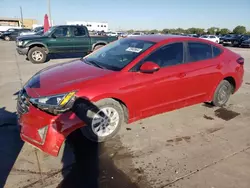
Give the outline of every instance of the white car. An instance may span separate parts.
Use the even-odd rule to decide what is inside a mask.
[[[213,35],[204,35],[200,37],[200,38],[211,41],[217,43],[221,42],[220,41],[220,40],[217,36]]]
[[[140,32],[135,32],[126,36],[128,37],[137,36],[144,35],[144,33]]]
[[[116,32],[107,32],[106,35],[109,36],[118,36],[118,33]]]

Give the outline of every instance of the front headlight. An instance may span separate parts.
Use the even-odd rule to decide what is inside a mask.
[[[17,44],[18,46],[22,46],[23,45],[23,41],[18,41]]]
[[[75,100],[75,91],[73,91],[68,93],[51,96],[36,98],[32,98],[31,97],[30,102],[38,108],[42,110],[50,113],[56,115],[60,113],[64,112],[72,108],[73,105]]]

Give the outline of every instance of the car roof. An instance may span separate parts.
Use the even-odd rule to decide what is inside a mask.
[[[192,37],[188,36],[174,35],[168,34],[164,34],[166,35],[149,35],[133,36],[125,39],[132,39],[148,41],[157,43],[166,42],[173,42],[177,41],[182,42],[186,41],[199,42],[206,43],[217,47],[222,48],[222,45],[216,44],[218,43],[211,42],[211,41],[200,38]]]
[[[87,27],[83,25],[56,25],[53,27],[83,27],[81,26]]]
[[[191,40],[195,39],[193,37],[185,36],[178,35],[164,34],[166,35],[162,34],[164,35],[149,35],[133,36],[128,38],[131,39],[135,39],[147,41],[156,42],[156,43],[164,41],[170,39],[193,39]]]

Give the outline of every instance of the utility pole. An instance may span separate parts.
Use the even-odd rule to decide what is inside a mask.
[[[52,26],[51,12],[50,4],[50,0],[48,0],[48,10],[49,18],[50,26]]]
[[[21,19],[21,27],[23,27],[23,18],[22,7],[20,5],[20,9]]]

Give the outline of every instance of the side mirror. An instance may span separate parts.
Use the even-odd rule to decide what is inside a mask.
[[[139,68],[140,72],[145,73],[152,73],[158,71],[160,68],[161,67],[157,64],[153,62],[149,61],[148,61],[144,63],[143,63],[140,68],[140,70]]]

